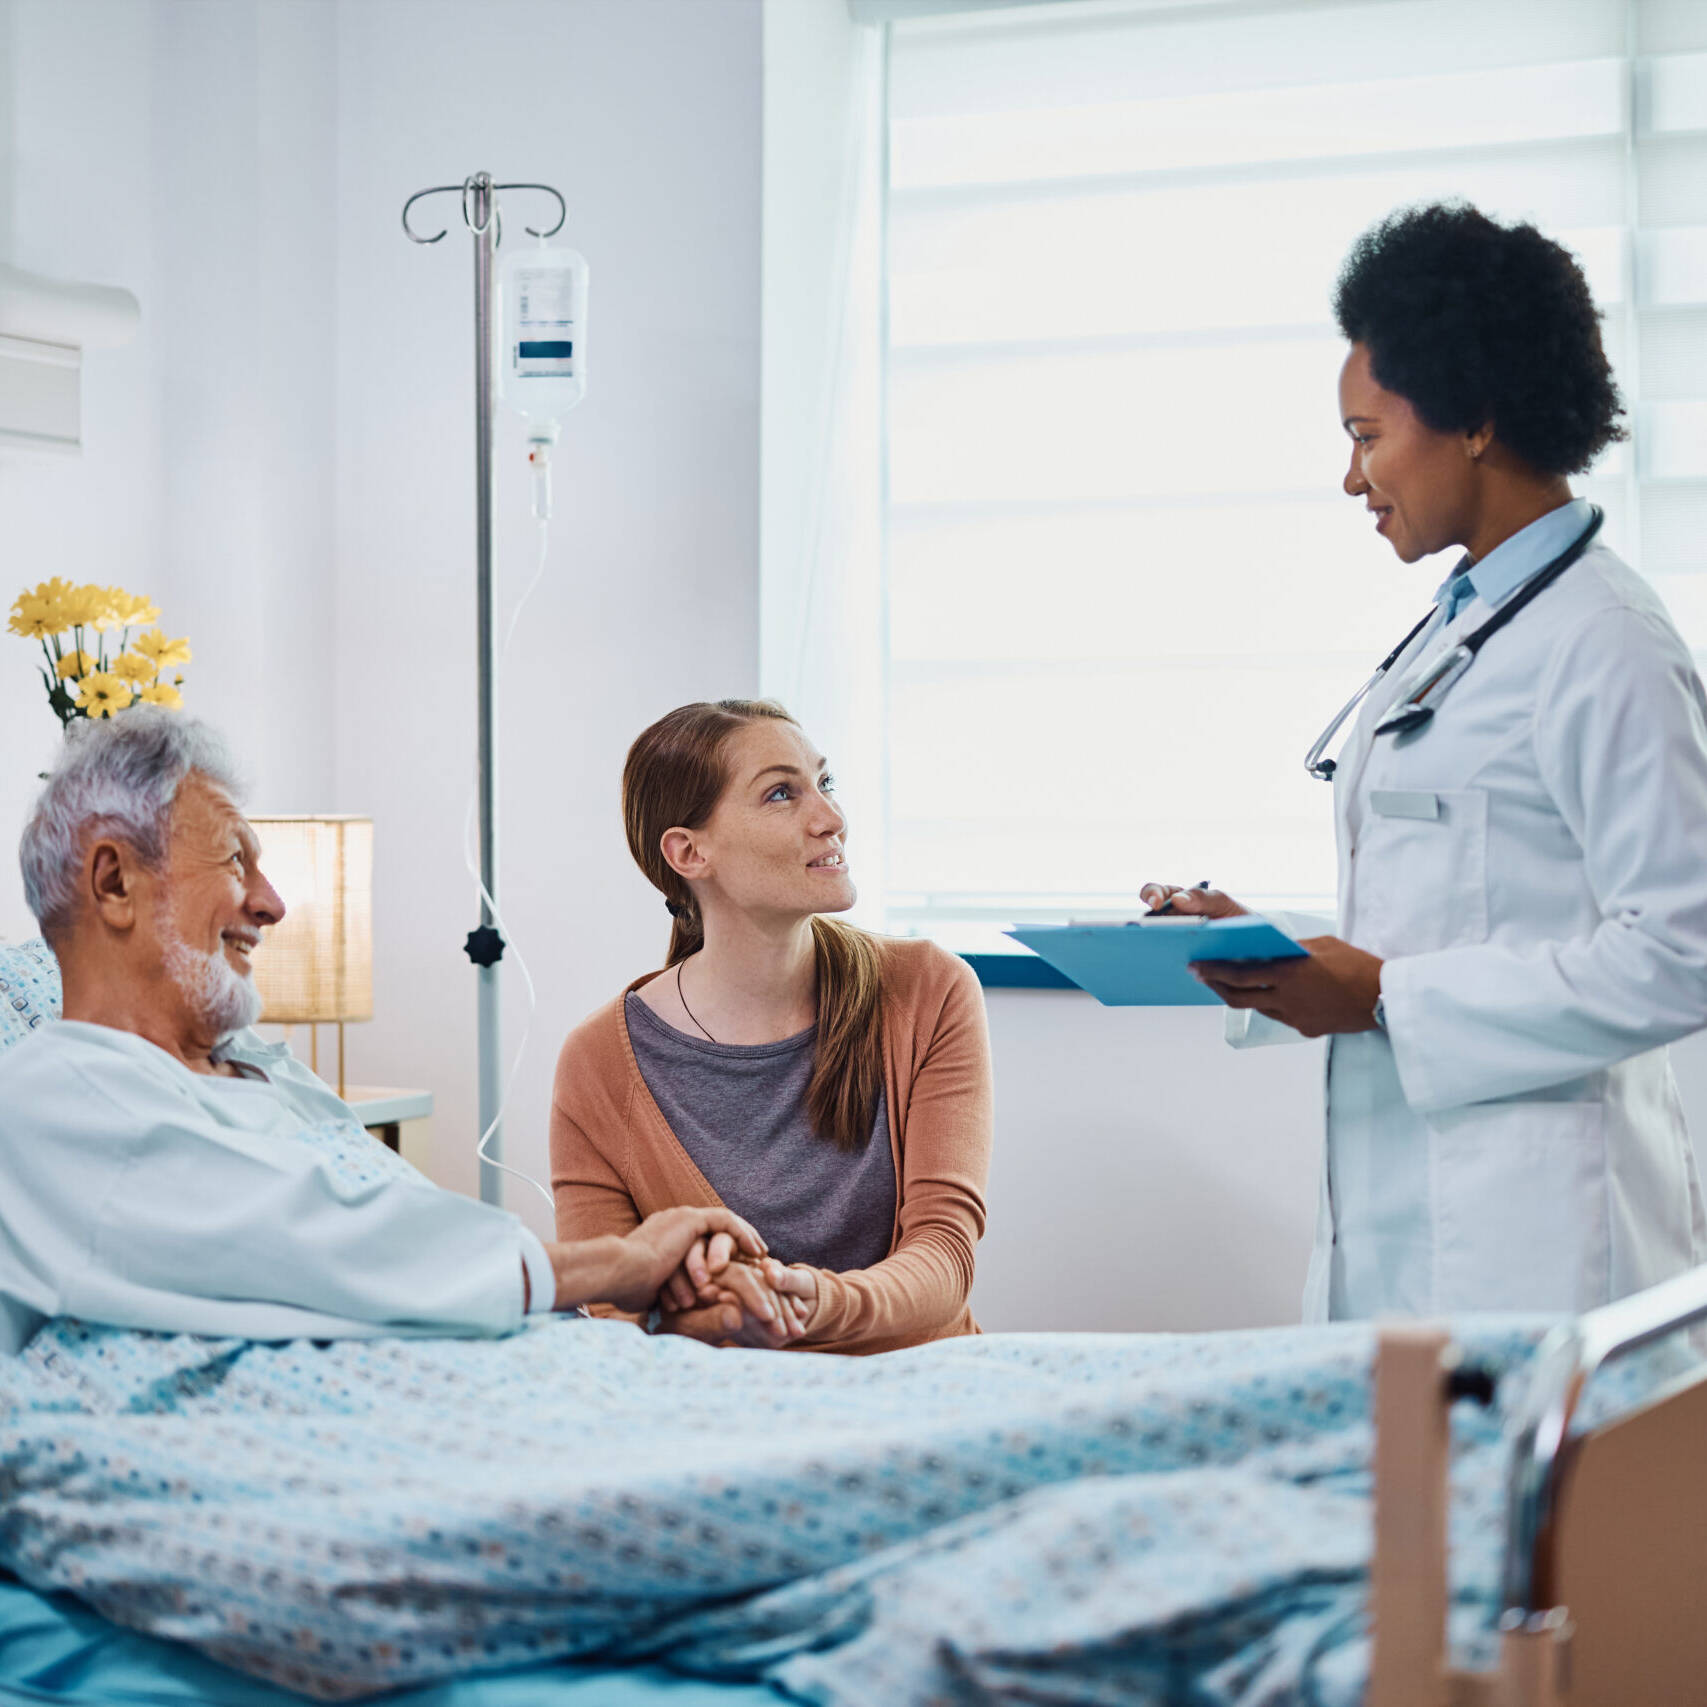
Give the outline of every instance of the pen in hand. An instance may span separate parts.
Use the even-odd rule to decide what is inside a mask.
[[[1173,900],[1171,896],[1159,906],[1152,907],[1146,917],[1152,918],[1167,915],[1174,911]],[[1195,886],[1198,890],[1207,891],[1211,888],[1210,880],[1202,880]]]

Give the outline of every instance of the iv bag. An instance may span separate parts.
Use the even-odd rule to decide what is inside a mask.
[[[500,394],[505,404],[536,424],[555,422],[585,396],[588,264],[573,248],[539,246],[521,247],[503,259],[500,271],[499,360]]]

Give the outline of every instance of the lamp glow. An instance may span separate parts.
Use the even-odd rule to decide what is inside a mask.
[[[286,1025],[332,1023],[339,1025],[339,1095],[344,1094],[344,1023],[372,1018],[372,820],[353,816],[275,816],[250,819],[262,845],[261,867],[285,903],[286,913],[280,924],[267,928],[253,958],[254,979],[263,1002],[262,1022]],[[313,1065],[317,1068],[317,1033],[312,1033]]]

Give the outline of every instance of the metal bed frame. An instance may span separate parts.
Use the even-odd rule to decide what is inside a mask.
[[[1508,1489],[1498,1662],[1490,1673],[1454,1667],[1447,1652],[1447,1518],[1451,1404],[1469,1388],[1447,1332],[1436,1328],[1389,1326],[1381,1334],[1376,1364],[1375,1543],[1371,1582],[1373,1653],[1366,1707],[1698,1707],[1707,1701],[1707,1365],[1635,1409],[1593,1429],[1571,1430],[1587,1385],[1598,1370],[1635,1349],[1707,1319],[1707,1267],[1702,1267],[1555,1328],[1538,1351],[1518,1422]]]

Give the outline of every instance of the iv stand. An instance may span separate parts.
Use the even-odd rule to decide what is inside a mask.
[[[458,194],[474,248],[477,673],[477,799],[481,896],[479,927],[466,938],[465,951],[477,969],[478,1113],[480,1134],[489,1134],[480,1166],[480,1198],[488,1204],[501,1204],[501,1131],[497,1124],[502,1101],[499,962],[506,946],[498,928],[497,807],[495,685],[495,617],[492,573],[493,321],[493,256],[503,234],[498,191],[537,190],[557,199],[558,221],[545,232],[527,226],[530,235],[546,239],[561,229],[567,215],[563,196],[553,186],[530,183],[495,184],[488,173],[478,172],[459,185],[429,187],[409,197],[402,210],[403,231],[415,243],[426,245],[441,241],[446,231],[423,237],[409,225],[409,212],[416,202],[435,194]]]

